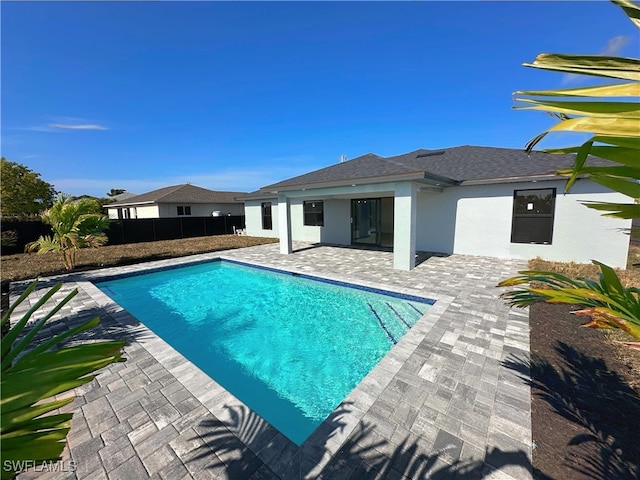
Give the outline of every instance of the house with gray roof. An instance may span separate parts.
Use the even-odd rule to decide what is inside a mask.
[[[565,179],[554,172],[574,165],[574,155],[554,155],[538,152],[527,155],[523,150],[473,146],[461,146],[436,150],[418,150],[396,156],[382,157],[371,153],[267,186],[244,196],[247,235],[279,238],[281,253],[292,253],[292,240],[340,245],[389,247],[394,251],[394,268],[409,271],[415,266],[416,251],[486,256],[516,259],[543,258],[548,260],[586,262],[597,259],[610,265],[625,268],[630,237],[622,231],[630,226],[630,221],[603,217],[598,211],[584,207],[582,203],[589,201],[621,203],[627,201],[626,197],[583,178],[579,179],[568,194],[564,195]],[[607,164],[606,160],[592,157],[587,164]]]
[[[244,192],[215,191],[188,184],[181,184],[163,188],[121,200],[105,206],[109,217],[113,219],[158,218],[193,216],[203,217],[207,216],[232,215],[244,215],[244,203],[237,198],[246,194]]]

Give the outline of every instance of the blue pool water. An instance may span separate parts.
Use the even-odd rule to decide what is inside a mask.
[[[365,289],[353,288],[340,284],[223,261],[216,261],[101,282],[95,285],[206,373],[299,446],[423,314],[434,301],[415,297],[386,295]]]

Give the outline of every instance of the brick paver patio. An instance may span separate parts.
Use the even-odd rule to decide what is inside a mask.
[[[107,479],[255,479],[458,478],[531,479],[531,428],[530,389],[524,379],[501,363],[505,360],[529,361],[528,311],[509,310],[499,298],[495,284],[527,266],[524,262],[471,256],[421,256],[419,265],[410,273],[393,270],[391,252],[296,244],[293,255],[280,255],[277,243],[256,247],[62,276],[41,281],[41,287],[65,281],[57,299],[77,286],[79,293],[50,323],[49,332],[101,315],[103,325],[88,338],[125,338],[127,362],[109,366],[91,383],[77,390],[68,449],[57,471],[26,472],[18,478]],[[221,257],[432,298],[436,303],[301,447],[295,445],[103,294],[90,282],[111,276]]]

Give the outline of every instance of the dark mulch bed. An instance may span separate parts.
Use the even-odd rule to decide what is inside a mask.
[[[532,433],[535,446],[533,453],[534,476],[539,479],[575,480],[598,479],[637,479],[640,475],[640,443],[638,437],[640,422],[640,403],[639,372],[636,367],[620,359],[611,343],[607,343],[604,331],[579,327],[586,319],[570,314],[571,307],[563,305],[536,304],[530,308],[532,395]]]

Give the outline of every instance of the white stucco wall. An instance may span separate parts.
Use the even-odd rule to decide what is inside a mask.
[[[140,206],[136,207],[137,218],[159,218],[159,210],[157,205],[151,205],[149,206]]]
[[[129,217],[127,217],[131,219],[152,218],[158,218],[159,214],[157,205],[145,205],[141,206],[120,207],[112,208],[107,207],[108,215],[110,219],[118,219],[118,209],[129,209]]]
[[[228,204],[215,204],[209,205],[209,211],[208,215],[203,216],[207,216],[211,215],[213,211],[219,211],[223,214],[240,215],[244,215],[244,203],[236,204],[232,204],[226,203]]]
[[[292,238],[298,241],[302,241],[315,243],[320,242],[321,232],[324,227],[318,226],[305,226],[303,223],[303,204],[301,199],[292,199],[290,204],[291,220]],[[327,217],[326,210],[324,216],[326,222]],[[321,199],[315,198],[312,200],[319,200]]]
[[[350,245],[350,201],[347,199],[323,199],[315,198],[301,199],[297,198],[291,199],[291,224],[293,239],[298,241],[302,241],[314,243],[325,243],[346,245]],[[303,201],[324,201],[324,226],[310,226],[304,225]]]
[[[162,204],[158,205],[158,214],[160,216],[155,218],[163,218],[168,217],[177,216],[176,206],[175,205],[165,204]]]
[[[522,259],[539,257],[550,260],[586,263],[596,259],[612,266],[625,268],[628,251],[629,237],[619,230],[630,227],[630,221],[602,217],[599,212],[581,205],[581,201],[626,202],[627,197],[582,179],[576,183],[569,194],[563,195],[564,181],[528,183],[517,183],[449,188],[438,194],[420,194],[418,202],[417,241],[418,250]],[[552,243],[548,245],[511,243],[511,227],[514,190],[556,188],[557,194],[556,199]]]
[[[394,199],[389,197],[381,198],[381,210],[382,214],[381,219],[381,225],[380,229],[382,234],[392,234],[394,231],[393,225],[394,223]]]
[[[262,221],[261,204],[269,200],[250,201],[245,202],[245,217],[246,233],[250,236],[270,238],[278,238],[278,221],[279,217],[278,212],[278,204],[277,199],[271,200],[272,206],[272,222],[273,228],[270,230],[266,230],[262,229]]]
[[[333,244],[350,245],[350,201],[346,199],[324,199],[324,226],[304,226],[303,199],[294,199],[290,201],[292,235],[294,240],[315,243],[319,242]],[[272,210],[273,230],[262,230],[261,205],[263,201],[251,201],[245,202],[245,220],[247,235],[253,236],[275,238],[279,238],[278,227],[279,215],[277,201],[275,198],[272,202]]]
[[[297,241],[318,242],[342,245],[351,245],[351,198],[370,198],[391,197],[395,188],[395,183],[382,183],[382,184],[313,189],[287,192],[291,207],[291,225],[293,240]],[[305,201],[324,200],[324,226],[304,226],[303,203]],[[260,201],[245,202],[247,233],[251,235],[261,233]],[[274,215],[274,233],[270,235],[260,235],[278,238],[276,219]],[[251,208],[256,208],[255,212],[249,213]]]
[[[191,206],[191,216],[211,216],[213,211],[219,211],[223,215],[231,214],[232,215],[244,215],[244,204],[194,204],[182,203],[180,204],[164,204],[142,205],[126,207],[118,207],[121,208],[128,208],[130,212],[130,218],[155,218],[178,217],[177,210],[177,205],[187,206]],[[107,207],[107,213],[110,219],[118,219],[118,208],[114,208]]]
[[[417,196],[418,188],[417,184],[410,182],[404,182],[397,184],[394,197],[394,240],[393,244],[394,260],[394,268],[409,271],[415,267],[417,245],[414,230],[417,223]]]
[[[221,212],[221,215],[226,215],[230,213],[233,215],[244,215],[244,204],[214,204],[176,203],[174,204],[160,204],[160,213],[161,217],[178,217],[177,210],[178,206],[191,206],[191,216],[197,216],[201,217],[212,216],[212,212],[217,211]]]
[[[426,251],[521,259],[539,257],[550,260],[587,263],[595,259],[616,267],[625,268],[630,238],[620,229],[630,228],[631,221],[603,217],[598,211],[582,206],[581,201],[628,202],[627,197],[585,180],[579,180],[568,195],[563,195],[564,180],[514,183],[444,188],[440,193],[417,192],[416,247],[418,251]],[[375,198],[391,196],[396,184],[375,185],[319,189],[315,191],[287,192],[290,199],[292,237],[294,241],[302,241],[349,245],[351,240],[351,198]],[[552,243],[548,245],[511,243],[511,230],[514,190],[539,189],[556,188],[556,199]],[[247,231],[249,235],[278,238],[278,215],[277,200],[273,200],[273,231],[264,231],[261,227],[261,201],[247,202],[245,208]],[[324,227],[303,226],[303,202],[305,200],[324,200]]]
[[[339,245],[351,245],[351,201],[348,199],[327,199],[324,205],[324,214],[325,226],[322,228],[320,242]]]

